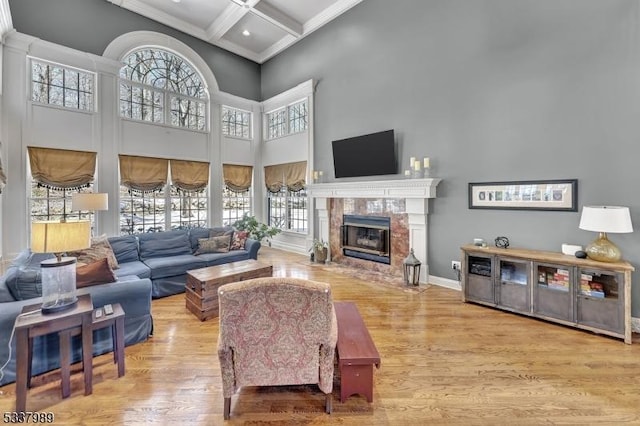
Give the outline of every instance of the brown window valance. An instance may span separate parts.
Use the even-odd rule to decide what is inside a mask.
[[[252,181],[252,166],[237,165],[227,164],[223,164],[223,176],[225,185],[230,189],[237,192],[242,192],[247,190],[251,187]]]
[[[131,190],[145,192],[150,192],[160,190],[166,185],[168,174],[168,159],[123,155],[119,155],[120,171],[120,183]]]
[[[303,189],[306,182],[306,161],[289,163],[267,166],[264,167],[265,177],[265,184],[267,189],[271,192],[278,192],[284,185],[291,191],[297,192]]]
[[[76,189],[88,186],[94,180],[94,176],[96,165],[96,152],[91,152],[33,147],[27,147],[29,156],[32,178],[40,185],[53,189]]]
[[[171,178],[172,184],[182,191],[201,191],[205,189],[209,182],[209,162],[203,162],[179,160],[170,160]]]

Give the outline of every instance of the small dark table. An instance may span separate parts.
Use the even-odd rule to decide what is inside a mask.
[[[43,314],[39,311],[41,304],[25,306],[15,322],[16,348],[16,411],[21,412],[26,411],[27,388],[30,387],[32,362],[33,338],[52,333],[59,333],[66,330],[81,327],[85,395],[92,394],[92,349],[93,345],[92,322],[93,306],[90,295],[80,295],[76,306],[67,310],[50,314]],[[70,368],[68,357],[61,352],[62,397],[66,398],[69,394],[69,372]]]

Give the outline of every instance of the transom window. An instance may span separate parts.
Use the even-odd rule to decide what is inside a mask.
[[[308,115],[307,108],[307,101],[303,101],[292,105],[288,106],[289,126],[289,133],[297,133],[303,131],[307,129],[307,119]]]
[[[272,139],[280,137],[286,135],[287,126],[286,119],[286,109],[281,109],[267,114],[267,139]]]
[[[222,134],[228,136],[237,137],[247,139],[251,139],[251,114],[250,112],[232,108],[223,105],[222,110],[222,116],[221,120],[222,128]]]
[[[159,49],[144,48],[133,52],[122,60],[125,64],[120,71],[120,115],[126,118],[163,124],[202,131],[206,129],[207,103],[207,96],[206,89],[198,72],[184,59],[170,52]]]
[[[31,62],[32,100],[39,103],[53,105],[90,112],[94,111],[94,86],[95,78],[93,73],[88,72],[45,62],[33,59]]]
[[[290,105],[285,108],[279,109],[266,114],[266,137],[268,140],[277,138],[291,134],[302,132],[308,128],[308,112],[307,99]]]

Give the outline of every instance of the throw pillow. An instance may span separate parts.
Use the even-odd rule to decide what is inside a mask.
[[[206,253],[225,253],[229,251],[231,239],[229,234],[229,236],[223,236],[213,237],[206,239],[198,239],[199,243],[198,248],[195,253],[195,255],[198,255]]]
[[[115,282],[117,279],[109,265],[107,257],[83,266],[77,266],[76,271],[76,287],[81,288],[89,286]]]
[[[215,227],[210,229],[209,233],[209,237],[228,236],[229,236],[233,235],[234,229],[231,227],[228,226],[224,227]]]
[[[107,259],[111,269],[117,269],[119,266],[115,255],[106,235],[106,234],[96,237],[92,237],[91,242],[92,242],[91,247],[78,251],[68,252],[66,256],[76,257],[79,264],[89,264],[105,258]]]
[[[248,231],[237,231],[233,233],[233,238],[231,243],[230,250],[243,250],[245,247],[246,241],[248,238]]]

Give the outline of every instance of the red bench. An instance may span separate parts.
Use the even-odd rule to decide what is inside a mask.
[[[339,368],[341,377],[340,384],[340,399],[343,403],[350,395],[359,394],[364,395],[369,403],[373,401],[373,366],[380,367],[380,356],[354,302],[334,302],[338,328],[338,336],[337,347]]]

